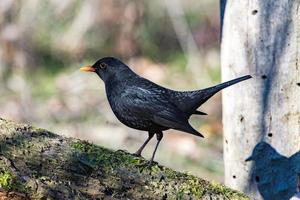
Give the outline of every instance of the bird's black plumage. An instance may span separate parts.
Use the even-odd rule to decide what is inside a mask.
[[[149,137],[136,154],[140,155],[143,149],[150,139],[156,134],[158,141],[154,152],[151,161],[152,162],[158,145],[163,136],[162,131],[169,129],[174,129],[186,132],[198,136],[203,137],[203,135],[196,130],[189,124],[188,119],[192,114],[205,115],[206,113],[195,110],[216,93],[224,88],[250,78],[251,76],[244,76],[206,89],[191,91],[174,91],[158,85],[136,74],[125,64],[116,58],[110,57],[106,57],[101,59],[100,59],[93,65],[82,70],[96,72],[100,78],[104,81],[105,85],[106,93],[108,100],[113,111],[117,118],[124,124],[132,128],[149,132]]]

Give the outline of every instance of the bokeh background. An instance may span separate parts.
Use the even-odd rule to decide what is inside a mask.
[[[128,128],[117,121],[107,102],[102,81],[95,74],[79,72],[79,66],[93,64],[99,57],[112,56],[120,58],[139,74],[163,86],[179,90],[191,90],[206,87],[220,82],[219,45],[219,10],[218,1],[208,0],[138,0],[134,1],[128,0],[28,0],[0,0],[0,117],[32,124],[66,136],[80,138],[113,149],[123,149],[134,153],[147,137],[147,133]],[[191,119],[192,125],[207,137],[202,139],[173,130],[167,131],[157,153],[156,160],[162,164],[181,171],[187,171],[209,180],[223,181],[221,102],[221,95],[217,94],[200,109],[210,115],[207,116],[196,116]],[[144,157],[150,158],[156,142],[154,138],[144,151]]]

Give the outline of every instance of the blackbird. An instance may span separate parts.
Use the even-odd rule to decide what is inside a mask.
[[[128,66],[116,58],[110,57],[105,57],[100,59],[94,64],[90,66],[81,67],[80,70],[94,72],[104,81],[107,98],[112,110],[118,119],[124,124],[132,128],[148,132],[148,138],[134,155],[140,156],[145,147],[156,133],[157,142],[149,164],[152,164],[158,146],[163,137],[163,131],[170,129],[176,129],[196,136],[203,137],[203,135],[196,130],[189,124],[188,120],[191,115],[206,115],[206,113],[196,110],[200,106],[216,93],[221,90],[227,87],[250,78],[250,75],[245,76],[211,87],[204,89],[192,91],[175,91],[158,85],[134,73]]]

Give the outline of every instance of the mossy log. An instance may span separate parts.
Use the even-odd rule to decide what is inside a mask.
[[[0,195],[1,199],[8,197],[15,199],[248,199],[245,195],[216,183],[211,183],[189,174],[177,172],[166,167],[155,164],[150,167],[144,165],[146,160],[134,156],[128,153],[120,151],[113,151],[87,142],[72,138],[67,138],[57,135],[46,130],[23,124],[18,124],[0,118],[0,184],[1,188]]]

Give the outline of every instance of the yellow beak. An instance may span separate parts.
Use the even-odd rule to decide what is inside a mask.
[[[80,70],[82,71],[95,72],[95,68],[91,66],[83,66],[85,67],[81,67]]]

